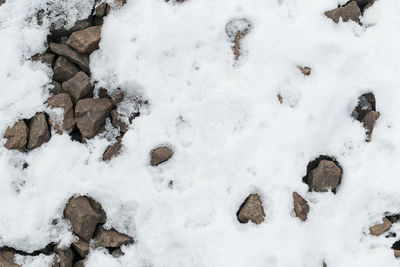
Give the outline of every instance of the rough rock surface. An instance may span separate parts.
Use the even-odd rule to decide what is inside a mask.
[[[117,156],[120,151],[121,147],[122,147],[121,140],[120,138],[119,140],[118,140],[107,148],[103,155],[103,159],[104,161],[108,161],[112,159],[113,157]]]
[[[167,161],[173,156],[173,152],[169,147],[163,146],[164,147],[159,147],[155,149],[151,152],[151,164],[152,166],[156,166],[162,163]]]
[[[82,134],[82,136],[86,138],[90,138],[94,137],[101,127],[104,125],[106,117],[108,116],[112,108],[112,102],[108,99],[80,99],[77,104],[75,111],[75,115],[77,126]]]
[[[362,121],[363,124],[366,129],[367,136],[366,139],[367,142],[371,141],[372,134],[374,126],[376,121],[379,117],[380,116],[379,112],[373,110],[366,114]]]
[[[28,138],[28,128],[23,120],[19,120],[12,128],[8,127],[8,128],[4,136],[7,140],[5,147],[8,149],[16,149],[22,151],[24,151]]]
[[[375,225],[370,227],[370,234],[375,236],[379,236],[381,235],[390,229],[392,225],[392,222],[388,219],[385,216],[383,219],[383,223]]]
[[[123,92],[120,92],[116,94],[111,97],[111,100],[113,104],[114,105],[116,106],[123,101],[125,96]]]
[[[84,262],[86,261],[83,260],[81,260],[79,261],[75,263],[74,263],[73,267],[84,267],[85,266]]]
[[[89,64],[89,56],[84,54],[80,54],[68,46],[68,45],[56,43],[50,43],[50,47],[51,51],[61,56],[63,56],[80,67],[87,73],[90,73]]]
[[[65,26],[56,28],[56,27],[53,23],[50,27],[51,36],[52,38],[56,38],[61,37],[68,36],[73,32],[85,29],[86,28],[91,26],[92,24],[90,17],[89,19],[85,19],[77,21],[72,28],[68,29]]]
[[[260,196],[257,194],[251,194],[244,202],[239,209],[237,213],[237,217],[240,223],[248,223],[248,221],[251,221],[256,224],[259,224],[263,222],[265,217],[265,214],[262,202]]]
[[[302,74],[306,76],[309,76],[311,72],[311,68],[307,67],[304,67],[300,66],[298,67]]]
[[[42,111],[41,113],[37,113],[32,119],[29,125],[29,136],[27,148],[30,149],[34,149],[49,141],[51,137],[51,136],[46,116]]]
[[[113,229],[108,230],[103,227],[104,226],[98,226],[94,238],[94,244],[97,246],[105,247],[110,248],[115,248],[119,247],[123,245],[129,244],[133,242],[132,238],[124,234],[122,234]]]
[[[101,26],[92,26],[80,31],[75,31],[77,32],[72,33],[67,42],[67,46],[68,45],[77,51],[77,52],[85,54],[89,54],[98,49],[99,48],[99,44],[101,37]]]
[[[75,250],[81,257],[85,258],[87,254],[88,254],[90,250],[90,246],[89,243],[81,239],[79,239],[79,240],[73,243],[72,242],[72,246]]]
[[[34,55],[32,58],[33,61],[40,61],[46,64],[47,64],[51,67],[53,67],[55,62],[56,56],[55,54],[49,53],[45,53],[41,55]]]
[[[302,221],[303,221],[307,220],[308,214],[310,209],[307,201],[296,192],[293,192],[294,206],[295,213],[298,218]]]
[[[71,97],[74,103],[88,95],[93,89],[93,87],[91,83],[91,79],[85,72],[81,71],[80,71],[73,77],[67,81],[65,81],[62,85],[63,90],[68,93]]]
[[[58,253],[60,261],[58,266],[61,267],[71,267],[73,263],[74,255],[74,254],[71,248],[65,249],[66,250],[56,248],[56,252]]]
[[[68,94],[64,93],[63,93],[56,95],[48,99],[47,104],[52,108],[64,108],[63,122],[62,126],[61,126],[57,124],[54,125],[55,130],[59,133],[63,133],[63,130],[68,132],[72,130],[74,128],[75,124],[75,119],[72,101],[71,102],[71,98]],[[51,118],[49,118],[50,122],[52,125]]]
[[[121,133],[125,133],[128,131],[129,125],[124,121],[120,115],[117,110],[116,111],[115,109],[111,111],[111,115],[112,123],[113,126],[120,129]]]
[[[17,267],[20,265],[15,264],[14,259],[14,253],[13,253],[10,251],[0,251],[0,267]]]
[[[62,56],[60,56],[56,61],[53,70],[54,74],[53,75],[53,79],[61,83],[70,79],[74,76],[80,71],[79,68],[72,63],[66,58]]]
[[[60,83],[54,80],[50,83],[50,84],[54,87],[50,89],[50,93],[53,95],[55,95],[59,94],[63,92],[63,90]]]
[[[325,12],[325,15],[330,18],[336,23],[338,23],[340,18],[345,22],[352,20],[358,23],[360,22],[361,11],[359,7],[355,1],[350,2],[344,6],[328,11]]]
[[[307,182],[309,186],[310,191],[322,192],[326,192],[330,189],[331,191],[335,191],[340,182],[342,172],[341,168],[336,165],[334,161],[322,159],[319,163],[317,167],[310,172],[308,178]]]

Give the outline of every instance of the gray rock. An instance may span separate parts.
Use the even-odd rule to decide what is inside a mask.
[[[88,95],[93,91],[93,87],[91,83],[91,78],[82,71],[80,72],[79,72],[73,77],[67,81],[65,81],[62,85],[63,90],[68,93],[71,97],[74,103],[77,103],[78,100],[83,98]]]
[[[247,223],[251,221],[256,224],[259,224],[263,222],[265,218],[265,213],[261,199],[259,195],[257,194],[250,194],[246,199],[239,209],[237,213],[237,218],[240,223]]]
[[[307,182],[309,186],[310,191],[323,192],[327,192],[329,189],[334,192],[339,184],[341,179],[342,172],[341,168],[336,165],[333,161],[324,159],[319,162],[318,166],[311,171],[308,176]]]
[[[52,108],[62,108],[64,111],[63,119],[63,123],[62,126],[57,124],[54,125],[55,130],[60,134],[64,131],[69,132],[74,128],[75,124],[75,119],[72,101],[71,102],[71,98],[68,94],[64,93],[63,93],[56,95],[48,99],[47,104]],[[50,124],[51,125],[53,124],[51,118],[49,118]]]
[[[361,122],[366,115],[368,113],[373,110],[374,111],[376,111],[376,101],[373,93],[366,93],[359,97],[358,102],[358,104],[354,110],[352,114],[353,117]]]
[[[63,91],[62,87],[60,83],[54,80],[53,79],[51,83],[50,84],[54,87],[50,89],[50,93],[54,95],[56,95],[62,93]]]
[[[293,192],[294,208],[296,216],[302,221],[308,220],[307,219],[309,211],[309,206],[307,201],[296,192]]]
[[[6,0],[0,0],[0,6],[6,2]]]
[[[107,8],[107,4],[104,2],[96,6],[95,12],[95,16],[97,17],[101,17],[105,16],[106,8]],[[97,2],[97,5],[100,1],[99,0],[95,2]]]
[[[343,22],[348,22],[346,21],[352,20],[358,23],[360,22],[361,11],[359,7],[355,1],[351,1],[344,6],[328,11],[325,12],[325,15],[330,18],[336,23],[338,23],[340,18],[342,18]]]
[[[151,164],[152,166],[156,166],[160,164],[169,160],[173,155],[173,151],[169,148],[165,146],[163,147],[159,147],[155,149],[151,152]]]
[[[54,73],[53,75],[53,79],[61,83],[70,79],[77,74],[80,70],[79,68],[64,57],[60,56],[56,61],[53,69]]]
[[[108,230],[103,227],[104,226],[98,226],[94,238],[94,242],[95,246],[100,247],[115,248],[132,243],[133,243],[133,238],[132,238],[113,229]]]
[[[309,67],[298,66],[299,69],[303,75],[308,76],[309,76],[311,72],[311,68]]]
[[[90,73],[89,64],[89,55],[81,54],[80,54],[68,46],[68,45],[56,43],[50,43],[50,47],[51,51],[61,56],[63,56],[80,67],[87,73]]]
[[[37,113],[32,119],[29,125],[29,136],[27,148],[31,150],[41,146],[43,144],[49,141],[51,137],[51,136],[48,125],[46,116],[42,111],[41,113]]]
[[[10,150],[11,150],[15,149],[20,151],[24,151],[27,143],[28,137],[28,128],[23,120],[19,120],[13,127],[8,127],[4,136],[7,140],[5,147]]]
[[[79,53],[85,54],[89,54],[98,49],[99,48],[99,44],[101,37],[101,26],[92,26],[80,31],[75,31],[77,32],[72,33],[67,42],[67,44]]]

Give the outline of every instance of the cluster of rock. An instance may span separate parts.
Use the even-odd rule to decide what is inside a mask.
[[[340,19],[344,22],[346,22],[350,20],[360,23],[360,18],[367,8],[368,9],[374,2],[374,0],[354,0],[348,2],[344,5],[332,10],[327,11],[326,10],[325,15],[330,18],[336,23],[338,23]]]

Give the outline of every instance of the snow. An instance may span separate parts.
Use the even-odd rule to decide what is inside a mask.
[[[122,248],[126,255],[116,259],[102,250],[92,250],[85,266],[321,266],[324,259],[329,266],[398,266],[390,246],[398,239],[370,236],[368,228],[381,220],[385,212],[400,213],[398,174],[400,170],[398,91],[400,2],[395,0],[378,0],[362,17],[363,26],[350,22],[336,24],[322,14],[346,1],[278,0],[265,1],[257,0],[189,0],[181,4],[159,0],[130,0],[122,9],[113,11],[105,20],[100,49],[91,55],[92,78],[114,93],[119,88],[130,94],[139,95],[149,101],[149,107],[138,117],[124,137],[122,154],[108,163],[101,160],[104,151],[111,141],[99,136],[84,144],[71,141],[68,135],[53,135],[50,142],[26,154],[0,148],[0,244],[29,252],[45,247],[50,242],[68,244],[74,240],[69,224],[61,218],[67,200],[74,194],[89,194],[103,205],[108,217],[107,225],[134,237],[136,244]],[[50,1],[38,0],[8,0],[0,9],[0,135],[18,119],[30,117],[46,108],[50,70],[42,64],[30,62],[29,57],[44,50],[49,24],[59,18],[50,16],[40,27],[31,18]],[[336,193],[311,193],[302,181],[308,162],[320,155],[332,155],[340,164],[345,174]],[[365,129],[350,116],[359,96],[370,91],[374,92],[380,114],[370,143],[365,142]],[[261,194],[267,216],[263,224],[240,224],[236,218],[237,209],[248,195],[255,192]],[[225,31],[226,23],[236,18],[248,18],[253,28],[241,41],[242,55],[235,64],[230,40]],[[86,0],[61,1],[52,0],[49,9],[64,11],[69,24],[86,16],[94,2]],[[158,145],[170,145],[175,153],[171,160],[157,167],[150,167],[150,151]],[[310,202],[309,219],[303,223],[293,215],[292,191],[296,191]],[[46,257],[28,258],[24,266],[43,266],[52,262]],[[303,76],[298,69],[299,65],[313,68],[310,76]],[[52,226],[52,219],[59,219],[62,225]],[[285,103],[279,104],[277,94],[281,94]],[[393,225],[393,231],[399,233],[399,225]],[[25,161],[30,165],[26,170],[21,167]]]

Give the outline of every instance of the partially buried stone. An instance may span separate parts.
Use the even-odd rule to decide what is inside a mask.
[[[87,28],[83,30],[72,33],[67,42],[67,46],[68,45],[77,51],[77,52],[85,54],[89,54],[98,49],[99,48],[99,44],[101,37],[101,26],[93,26]]]
[[[371,141],[372,135],[372,134],[376,120],[378,119],[380,115],[379,112],[374,111],[370,111],[370,112],[366,114],[362,121],[363,124],[366,129],[367,136],[366,139],[367,142]]]
[[[306,67],[298,66],[299,69],[303,75],[308,76],[309,76],[311,72],[311,68],[310,67]]]
[[[84,260],[81,260],[79,261],[75,263],[74,263],[73,267],[85,267]]]
[[[111,97],[111,100],[113,104],[114,105],[116,106],[124,100],[124,93],[122,92],[120,92],[116,94]]]
[[[344,6],[328,11],[325,12],[325,15],[330,18],[336,23],[338,23],[340,19],[341,18],[343,22],[348,22],[346,21],[352,20],[358,23],[360,22],[361,11],[359,7],[355,1],[351,1]]]
[[[376,111],[376,102],[375,97],[373,93],[367,93],[365,94],[364,94],[358,98],[358,103],[354,110],[353,109],[352,115],[354,118],[361,122],[368,112],[372,111]]]
[[[54,95],[55,95],[59,94],[63,92],[63,90],[60,83],[54,80],[50,83],[50,84],[54,87],[50,89],[50,93]]]
[[[121,133],[125,133],[127,132],[129,127],[128,125],[123,119],[120,115],[117,110],[115,110],[115,109],[111,111],[111,115],[112,123],[113,126],[120,129]]]
[[[295,213],[298,218],[302,221],[303,221],[307,220],[308,214],[310,209],[307,201],[296,192],[293,192],[294,206]]]
[[[238,219],[240,223],[248,223],[248,221],[251,221],[256,224],[259,224],[263,222],[265,217],[265,214],[262,202],[260,196],[257,194],[251,194],[246,199],[239,209],[237,213],[237,219]]]
[[[383,223],[375,225],[370,227],[370,234],[375,236],[379,236],[381,235],[390,229],[392,225],[392,222],[388,219],[385,216],[383,219]]]
[[[169,147],[163,146],[164,147],[159,147],[155,149],[151,152],[151,164],[152,166],[156,166],[162,163],[167,161],[173,156],[173,152]]]
[[[103,159],[104,161],[108,161],[112,159],[114,157],[118,155],[120,151],[122,146],[121,141],[121,139],[118,140],[107,148],[103,155]]]
[[[341,168],[336,165],[334,161],[322,159],[319,163],[317,167],[310,172],[308,176],[307,183],[309,186],[310,191],[323,192],[327,192],[329,189],[334,192],[339,184],[341,178],[342,172]]]
[[[55,55],[55,54],[50,53],[46,53],[41,55],[38,54],[33,56],[32,59],[34,61],[40,61],[47,64],[52,67],[54,66],[56,56]]]
[[[10,251],[0,251],[0,267],[17,267],[21,265],[19,265],[15,264],[14,259],[14,253]]]
[[[8,149],[14,149],[22,151],[24,151],[27,143],[28,137],[28,128],[23,120],[19,120],[12,128],[8,127],[8,128],[4,136],[7,140],[5,147]]]
[[[56,61],[53,70],[54,74],[53,75],[53,79],[61,83],[70,79],[74,76],[80,71],[79,68],[72,63],[64,57],[60,56]]]
[[[73,263],[74,255],[74,254],[71,248],[65,249],[61,249],[57,248],[55,249],[59,256],[60,260],[58,267],[71,267]]]
[[[79,240],[73,243],[72,242],[72,246],[75,250],[81,257],[85,258],[88,253],[89,253],[90,249],[89,243],[81,239],[79,239]]]
[[[45,113],[41,112],[42,113],[37,113],[31,120],[30,124],[29,125],[29,136],[27,148],[31,150],[41,146],[43,144],[49,141],[51,137],[47,120]]]
[[[94,238],[94,242],[95,246],[99,247],[115,248],[119,247],[123,245],[129,244],[133,242],[132,238],[113,229],[106,229],[102,226],[98,226]]]
[[[65,81],[62,85],[63,90],[67,92],[71,97],[75,104],[78,100],[83,98],[93,91],[93,87],[91,83],[91,79],[85,72],[81,71],[82,72],[79,72],[73,77],[67,81]]]
[[[61,94],[56,95],[48,99],[47,104],[52,108],[62,108],[64,113],[63,116],[63,122],[62,126],[61,126],[56,123],[55,123],[54,127],[57,132],[61,134],[64,131],[69,132],[74,128],[75,124],[75,118],[73,109],[73,105],[71,99],[69,95],[65,93],[61,93]],[[53,120],[50,115],[49,121],[50,121],[51,126],[53,124]]]
[[[87,18],[89,19],[85,19],[77,21],[74,25],[74,26],[68,29],[68,28],[62,25],[59,28],[55,23],[51,24],[50,29],[52,39],[53,38],[57,38],[67,36],[76,31],[82,30],[92,25],[92,18]],[[62,24],[66,22],[62,21],[57,24]]]
[[[51,51],[61,56],[63,56],[80,67],[82,68],[82,70],[89,74],[90,73],[89,64],[89,55],[83,54],[81,54],[77,52],[67,45],[63,44],[55,43],[50,43],[50,47]]]

